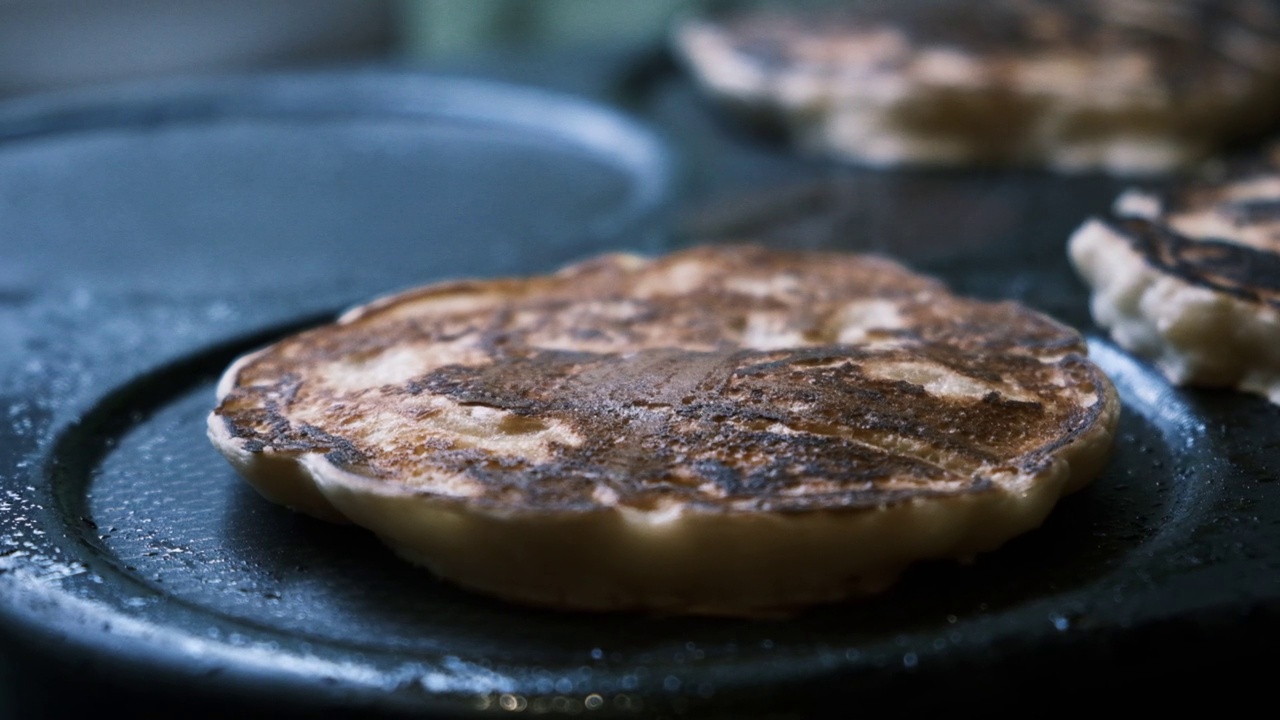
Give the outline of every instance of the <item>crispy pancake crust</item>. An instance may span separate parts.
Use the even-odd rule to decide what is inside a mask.
[[[1068,170],[1102,169],[1119,173],[1158,172],[1200,160],[1229,139],[1258,133],[1274,125],[1280,106],[1280,11],[1264,0],[1088,0],[1071,4],[1048,0],[989,0],[980,4],[910,0],[869,0],[856,3],[775,3],[689,17],[676,25],[673,42],[677,54],[704,91],[739,113],[784,131],[800,150],[876,164],[1033,164]]]
[[[969,557],[1039,525],[1060,496],[1086,484],[1105,461],[1119,410],[1114,390],[1074,331],[1013,303],[985,303],[956,297],[936,282],[881,258],[831,253],[782,253],[749,246],[702,247],[653,260],[611,254],[544,277],[437,284],[380,300],[237,361],[223,376],[208,427],[213,444],[268,498],[327,519],[348,519],[374,531],[402,555],[466,586],[507,598],[559,607],[751,614],[881,590],[913,561]]]
[[[1218,181],[1193,183],[1165,194],[1130,191],[1118,198],[1111,217],[1088,220],[1069,240],[1069,254],[1078,271],[1092,289],[1091,308],[1096,321],[1109,330],[1120,345],[1150,360],[1175,384],[1234,388],[1262,395],[1280,405],[1280,168],[1273,160],[1234,170]]]

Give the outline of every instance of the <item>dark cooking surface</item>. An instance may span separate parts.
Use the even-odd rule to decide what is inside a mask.
[[[1086,214],[1103,209],[1122,183],[1097,177],[867,171],[796,161],[719,123],[679,79],[658,77],[645,93],[601,96],[653,121],[680,163],[672,166],[657,140],[610,112],[508,89],[366,72],[358,75],[186,84],[155,100],[124,92],[91,100],[29,102],[0,110],[0,389],[0,631],[8,653],[14,709],[91,705],[101,698],[141,708],[252,702],[281,711],[377,706],[454,715],[523,709],[625,716],[702,711],[730,717],[799,714],[814,708],[869,707],[888,700],[963,713],[1028,695],[1059,707],[1098,688],[1127,690],[1150,701],[1152,688],[1242,692],[1235,674],[1253,668],[1280,637],[1280,409],[1253,397],[1175,390],[1097,336],[1062,251],[1066,235]],[[449,275],[539,271],[605,247],[652,250],[689,243],[693,231],[710,238],[763,237],[776,244],[861,248],[893,253],[950,281],[961,292],[1023,300],[1093,334],[1096,358],[1115,379],[1126,407],[1113,462],[1091,488],[1063,502],[1044,527],[963,568],[946,563],[919,567],[885,597],[759,622],[585,615],[523,609],[458,591],[395,559],[364,532],[303,519],[261,500],[239,481],[203,437],[215,377],[236,354],[368,296]],[[512,91],[527,103],[523,114],[498,109]],[[612,151],[608,133],[622,133],[628,152]],[[583,91],[615,86],[596,77]]]

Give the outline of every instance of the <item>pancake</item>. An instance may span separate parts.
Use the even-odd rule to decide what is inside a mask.
[[[237,470],[268,499],[325,519],[353,522],[371,530],[403,557],[467,588],[516,601],[559,608],[753,616],[882,591],[914,562],[970,558],[1040,525],[1060,497],[1089,483],[1106,461],[1118,416],[1118,399],[1077,332],[1019,305],[968,300],[886,258],[840,253],[772,251],[749,245],[704,246],[657,258],[618,254],[591,259],[546,276],[441,283],[375,300],[324,326],[295,335],[235,361],[220,380],[208,436]]]
[[[1265,0],[991,0],[977,4],[929,0],[868,0],[842,3],[741,3],[734,9],[688,16],[676,23],[672,38],[676,55],[705,94],[759,126],[775,128],[800,152],[876,165],[1025,165],[1068,171],[1100,170],[1121,174],[1158,172],[1190,165],[1233,140],[1252,136],[1280,122],[1280,8]]]
[[[1273,157],[1232,169],[1221,179],[1188,183],[1167,193],[1132,189],[1119,197],[1109,217],[1089,219],[1069,239],[1069,256],[1092,292],[1091,309],[1097,323],[1108,330],[1119,345],[1153,362],[1171,382],[1180,385],[1227,388],[1259,394],[1280,405],[1280,166]]]

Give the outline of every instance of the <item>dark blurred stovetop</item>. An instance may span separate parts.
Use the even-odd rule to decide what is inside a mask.
[[[797,158],[721,119],[659,54],[640,51],[490,59],[430,72],[380,68],[319,74],[194,80],[14,101],[0,108],[0,531],[0,623],[9,716],[28,717],[115,707],[139,715],[212,716],[254,708],[282,715],[365,714],[787,717],[876,709],[944,710],[961,715],[1091,707],[1117,691],[1154,709],[1191,696],[1228,701],[1261,696],[1253,682],[1280,636],[1280,486],[1276,485],[1280,410],[1255,397],[1174,389],[1106,341],[1087,318],[1086,294],[1065,263],[1065,238],[1086,215],[1104,210],[1125,181],[1022,171],[875,171]],[[747,239],[778,245],[869,250],[894,255],[977,296],[1019,299],[1084,330],[1126,403],[1115,460],[1091,488],[1063,502],[1044,527],[965,567],[922,565],[882,598],[821,608],[788,620],[755,621],[581,615],[518,608],[456,590],[397,560],[364,532],[299,518],[252,495],[210,447],[202,434],[215,377],[235,355],[371,296],[444,277],[539,272],[608,248],[654,252],[689,244]]]

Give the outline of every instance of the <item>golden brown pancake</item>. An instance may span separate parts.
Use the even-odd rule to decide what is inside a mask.
[[[1280,405],[1280,166],[1273,157],[1233,169],[1217,180],[1190,182],[1165,194],[1132,189],[1118,199],[1110,217],[1090,219],[1070,238],[1069,253],[1076,267],[1093,292],[1091,306],[1096,322],[1109,330],[1120,345],[1152,361],[1175,384],[1233,388],[1262,395]]]
[[[864,255],[771,251],[751,246],[716,246],[654,258],[609,254],[542,277],[441,283],[379,300],[236,361],[221,380],[208,431],[215,446],[267,498],[323,518],[352,521],[373,531],[402,555],[461,585],[509,599],[564,608],[751,614],[880,591],[914,561],[971,557],[1039,525],[1062,495],[1084,486],[1104,463],[1119,412],[1115,392],[1076,332],[1017,304],[967,300],[889,260]]]
[[[673,36],[676,54],[705,93],[741,114],[781,129],[800,151],[875,164],[1008,164],[1044,166],[1069,171],[1098,169],[1120,173],[1157,172],[1194,163],[1233,139],[1256,134],[1280,122],[1280,8],[1266,0],[993,0],[975,3],[922,0],[866,0],[862,2],[748,3],[735,9],[689,17],[678,23]]]

